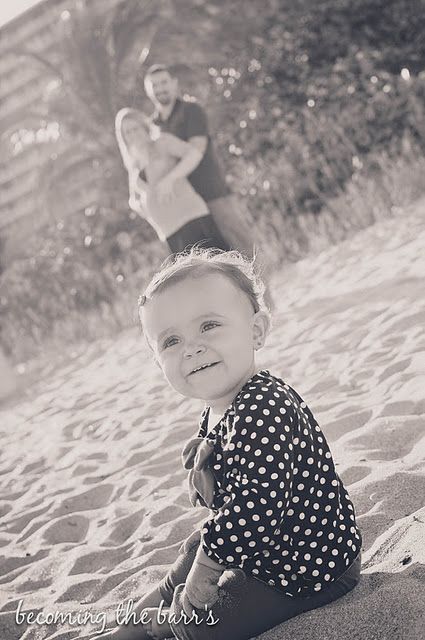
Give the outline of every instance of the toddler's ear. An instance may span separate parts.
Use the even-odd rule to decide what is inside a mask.
[[[268,314],[264,311],[260,310],[261,311],[256,312],[253,319],[253,336],[255,350],[263,347],[267,336],[270,329],[270,318]]]

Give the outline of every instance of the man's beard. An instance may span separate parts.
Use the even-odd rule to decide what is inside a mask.
[[[157,96],[156,97],[157,102],[163,106],[169,106],[173,101],[173,96],[169,94],[165,95]]]

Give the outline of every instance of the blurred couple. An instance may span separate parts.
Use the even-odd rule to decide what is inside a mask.
[[[251,258],[253,254],[253,239],[249,224],[239,211],[237,199],[230,191],[219,165],[209,131],[206,113],[199,104],[182,100],[178,95],[178,80],[165,65],[154,65],[148,69],[144,81],[145,90],[155,109],[150,118],[138,110],[130,108],[121,109],[116,116],[115,126],[117,141],[129,179],[129,204],[131,208],[149,222],[161,240],[166,242],[172,253],[182,251],[201,241],[203,247],[215,247],[223,250],[236,249]]]

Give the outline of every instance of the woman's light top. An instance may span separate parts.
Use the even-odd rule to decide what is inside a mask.
[[[148,150],[148,162],[145,172],[148,189],[146,195],[147,220],[154,228],[160,238],[164,240],[190,221],[208,214],[208,208],[205,202],[195,191],[186,178],[177,179],[174,184],[174,190],[169,202],[164,203],[158,201],[155,188],[156,183],[168,173],[177,163],[179,159],[175,152],[175,137],[168,133],[160,134],[158,139],[150,142]]]

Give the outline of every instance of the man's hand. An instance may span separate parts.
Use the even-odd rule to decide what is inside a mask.
[[[174,195],[174,180],[166,176],[159,181],[155,186],[155,193],[158,200],[161,204],[165,204],[171,201]]]
[[[226,568],[211,560],[205,553],[200,546],[191,569],[187,577],[182,597],[182,603],[185,613],[189,618],[193,613],[193,608],[199,609],[203,609],[206,604],[209,608],[218,600],[218,584],[221,574]]]

